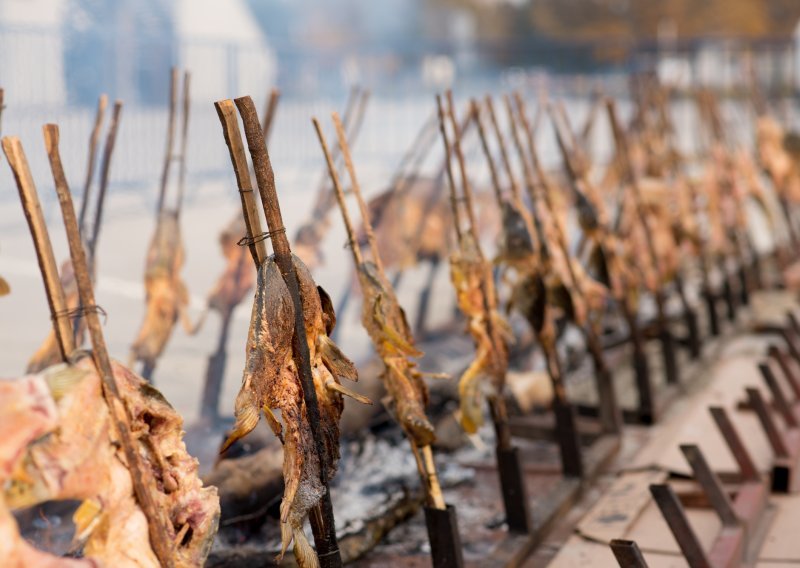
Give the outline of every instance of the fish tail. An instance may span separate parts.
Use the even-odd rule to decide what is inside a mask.
[[[280,552],[276,558],[276,562],[279,563],[281,562],[289,545],[293,539],[293,531],[291,527],[288,522],[280,522],[281,538],[281,548]]]
[[[220,453],[224,452],[236,441],[240,439],[252,431],[256,426],[260,418],[260,408],[253,402],[241,407],[236,414],[236,422],[233,429],[220,449]]]
[[[293,528],[294,544],[293,550],[297,563],[300,568],[319,568],[319,562],[315,551],[307,539],[303,530],[302,525]]]

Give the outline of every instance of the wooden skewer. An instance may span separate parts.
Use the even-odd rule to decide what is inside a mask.
[[[4,99],[4,89],[0,87],[0,136],[2,133],[2,118],[3,112],[5,108]]]
[[[186,166],[187,162],[186,155],[187,151],[189,118],[191,109],[190,102],[190,85],[191,75],[189,71],[185,71],[183,81],[183,96],[182,119],[179,172],[178,189],[178,193],[176,203],[176,210],[179,216],[181,211],[185,188],[185,181],[187,168]]]
[[[162,566],[175,567],[176,546],[172,536],[175,532],[164,512],[157,507],[150,491],[156,486],[152,473],[142,465],[137,446],[131,434],[131,418],[127,407],[119,392],[106,346],[97,312],[91,309],[85,314],[93,348],[93,360],[102,379],[104,396],[118,432],[129,468],[136,498],[147,520],[151,545],[155,554]],[[45,142],[66,229],[72,262],[82,304],[90,308],[96,305],[86,257],[82,243],[70,193],[58,151],[59,131],[56,125],[49,124],[44,127]]]
[[[245,222],[250,253],[257,267],[264,263],[267,257],[266,245],[263,239],[253,243],[254,237],[262,236],[262,229],[253,187],[246,156],[243,145],[234,103],[228,99],[215,102],[215,108],[223,128],[224,139],[228,147],[236,178]]]
[[[62,359],[67,362],[75,349],[74,337],[67,309],[67,304],[59,276],[55,258],[44,217],[25,154],[19,139],[15,137],[3,137],[2,147],[14,175],[25,215],[32,237],[42,275],[55,333]]]
[[[496,165],[489,146],[485,128],[477,101],[472,100],[471,104],[476,121],[483,151],[489,168],[492,185],[498,206],[501,208],[504,202],[502,194],[502,190]]]
[[[173,151],[176,117],[178,72],[177,68],[173,67],[171,71],[170,80],[170,95],[168,111],[168,118],[167,137],[164,161],[160,185],[159,195],[156,212],[160,215],[164,207],[167,186],[169,178],[169,173],[173,157]]]
[[[467,215],[470,222],[470,231],[476,243],[480,242],[476,220],[474,212],[473,196],[467,173],[465,160],[461,143],[462,136],[458,131],[458,126],[455,117],[455,113],[452,94],[452,90],[446,93],[447,103],[447,115],[454,133],[454,140],[453,147],[459,167],[461,177],[464,196],[464,203]],[[468,112],[471,114],[475,109],[470,103]]]
[[[110,173],[111,160],[115,146],[121,112],[123,104],[120,100],[115,102],[111,121],[107,135],[101,163],[101,173],[97,204],[96,206],[94,223],[92,229],[93,233],[89,245],[89,262],[93,263],[100,231],[105,199]]]
[[[299,285],[285,228],[283,222],[276,190],[273,171],[254,103],[248,95],[234,100],[241,117],[268,227],[276,261],[292,298],[295,311],[295,325],[293,340],[293,358],[299,371],[308,420],[312,424],[320,424],[320,413],[312,373]],[[318,429],[312,429],[320,466],[320,481],[326,489],[320,503],[310,515],[310,519],[319,558],[324,566],[341,566],[341,557],[338,547],[328,481],[328,464],[324,461],[325,451],[324,442]]]
[[[455,189],[455,179],[450,158],[452,151],[451,145],[447,133],[445,113],[441,98],[437,93],[436,99],[439,117],[440,130],[445,147],[445,161],[444,163],[450,189],[450,197],[454,228],[456,232],[458,242],[462,242],[463,236],[460,209],[458,205],[458,201]]]
[[[264,118],[262,124],[262,130],[265,140],[269,142],[270,135],[272,130],[275,114],[280,97],[280,90],[274,87],[270,92],[265,109]]]
[[[332,115],[333,122],[336,130],[338,142],[340,147],[351,182],[352,190],[356,198],[361,215],[364,228],[371,251],[373,257],[373,261],[380,273],[385,274],[384,267],[380,254],[370,218],[369,211],[360,191],[360,186],[356,174],[352,159],[348,142],[340,118],[335,111]],[[352,245],[357,248],[357,242]]]
[[[335,194],[341,210],[348,238],[348,242],[356,264],[360,265],[364,263],[361,251],[357,242],[356,232],[352,223],[345,200],[345,196],[340,182],[337,170],[330,152],[319,122],[315,117],[312,121],[323,151],[331,180],[334,188]]]
[[[431,446],[418,446],[410,437],[409,439],[416,462],[429,506],[437,509],[444,510],[446,506],[433,459]],[[336,195],[345,221],[345,225],[350,239],[354,244],[354,257],[357,263],[361,264],[360,255],[356,253],[355,234],[346,206],[344,193],[339,178],[336,174],[332,159],[318,120],[313,120],[329,170]],[[361,211],[363,225],[371,230],[371,225],[367,209],[362,197],[349,151],[349,147],[337,114],[333,113],[333,117],[339,139],[339,143],[348,165],[348,173],[351,177],[351,185]],[[372,250],[376,265],[383,275],[381,260],[376,246]]]
[[[506,143],[502,130],[500,129],[494,107],[493,99],[487,94],[485,101],[490,118],[501,152],[501,156],[514,198],[517,205],[521,204],[521,195],[518,182],[512,168]]]
[[[87,167],[79,219],[79,227],[85,239],[85,219],[88,208],[89,199],[91,192],[91,188],[95,170],[96,152],[104,116],[107,107],[108,99],[107,94],[102,94],[99,99],[93,128],[89,142],[89,150]]]

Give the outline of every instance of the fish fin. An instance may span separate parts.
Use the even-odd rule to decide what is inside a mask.
[[[353,362],[348,358],[344,354],[338,346],[326,335],[318,335],[319,347],[322,357],[324,363],[334,375],[354,381],[358,381],[358,372]]]
[[[373,405],[372,401],[368,398],[355,392],[348,389],[335,381],[336,380],[329,379],[325,384],[326,388],[333,391],[337,392],[345,396],[351,397],[355,400],[364,404]]]
[[[89,373],[88,371],[67,365],[60,365],[52,371],[45,374],[45,380],[52,395],[54,400],[58,401],[74,387],[82,381]]]
[[[73,542],[79,542],[85,540],[92,532],[99,521],[102,511],[102,505],[93,499],[85,499],[73,514],[72,519],[75,526],[75,533],[73,538]]]
[[[293,529],[294,539],[294,546],[293,550],[297,563],[300,568],[319,568],[319,561],[316,553],[306,537],[301,525]]]
[[[332,300],[329,295],[321,286],[317,286],[323,313],[325,316],[325,322],[326,334],[329,335],[333,332],[336,324],[336,316]]]
[[[222,454],[236,441],[240,439],[252,431],[256,426],[260,418],[260,412],[259,408],[254,401],[246,404],[237,409],[236,416],[236,421],[232,430],[228,437],[222,446],[219,453]]]

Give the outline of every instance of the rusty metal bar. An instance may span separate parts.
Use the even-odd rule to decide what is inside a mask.
[[[743,443],[727,413],[723,407],[710,407],[709,410],[714,420],[729,448],[740,469],[742,476],[745,481],[755,481],[760,480],[760,475],[749,453]]]
[[[784,419],[787,425],[791,427],[798,427],[798,421],[796,416],[795,416],[791,406],[786,398],[770,365],[766,361],[758,364],[759,370],[764,380],[772,395],[774,403],[778,411]]]
[[[671,487],[665,484],[655,484],[650,486],[651,493],[690,567],[695,568],[713,568],[697,536],[689,523],[684,509],[679,499]]]
[[[731,527],[740,525],[740,521],[735,512],[730,498],[724,489],[719,478],[709,465],[703,454],[697,445],[686,444],[680,445],[680,449],[690,466],[697,481],[706,495],[711,505],[719,517],[724,527]]]
[[[792,368],[788,358],[788,354],[782,351],[775,345],[770,345],[768,348],[768,356],[776,361],[784,374],[790,386],[796,400],[800,399],[800,383]]]
[[[620,539],[613,539],[610,543],[610,547],[618,563],[621,568],[649,568],[638,546],[635,541],[624,540]]]
[[[783,437],[777,427],[759,390],[755,388],[749,387],[746,390],[750,407],[755,411],[764,429],[773,451],[777,457],[785,458],[789,458],[789,450]]]

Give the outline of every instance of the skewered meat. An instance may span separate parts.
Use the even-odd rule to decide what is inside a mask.
[[[320,457],[324,459],[329,478],[335,474],[339,457],[339,420],[343,407],[342,394],[367,402],[338,383],[338,376],[357,381],[357,372],[353,364],[328,337],[335,324],[335,317],[327,294],[315,285],[306,266],[295,256],[293,260],[299,281],[314,383],[319,405],[321,424],[310,425],[307,415],[299,373],[292,356],[292,343],[295,313],[290,294],[276,263],[271,257],[259,269],[247,346],[247,359],[242,386],[235,403],[236,424],[221,451],[254,429],[263,411],[268,424],[284,446],[284,497],[281,506],[282,557],[289,544],[294,540],[294,552],[300,566],[317,566],[316,556],[303,531],[303,523],[310,509],[318,503],[325,491],[320,478]],[[325,455],[318,457],[311,428],[320,428],[323,435]],[[273,414],[280,410],[280,420]]]
[[[165,348],[176,322],[180,319],[185,331],[191,335],[198,330],[201,322],[193,327],[187,312],[189,300],[187,288],[181,278],[180,271],[184,263],[184,251],[180,233],[179,219],[176,212],[164,211],[159,216],[155,234],[149,246],[145,270],[146,314],[138,335],[131,348],[131,364],[138,360],[152,367]]]
[[[483,422],[483,389],[487,388],[489,396],[500,396],[503,388],[509,355],[508,345],[513,336],[508,323],[497,311],[497,296],[493,286],[491,268],[485,261],[471,233],[462,234],[459,249],[450,256],[451,279],[456,290],[458,307],[468,319],[467,329],[472,336],[476,347],[476,356],[461,377],[459,383],[459,392],[461,415],[459,420],[466,433],[475,433]],[[485,386],[484,378],[488,379],[489,384]]]
[[[87,561],[51,563],[60,566],[158,567],[159,563],[150,546],[147,522],[134,497],[131,476],[102,392],[101,381],[90,359],[84,358],[74,366],[58,365],[17,381],[0,382],[3,420],[0,476],[4,479],[0,509],[25,507],[51,500],[69,499],[83,501],[73,517],[76,527],[74,547],[83,551]],[[131,425],[143,464],[152,471],[158,483],[152,490],[152,497],[165,518],[176,547],[175,566],[188,567],[202,565],[210,549],[219,516],[219,504],[215,487],[203,487],[197,475],[197,461],[187,454],[181,438],[182,419],[157,390],[119,364],[113,363],[113,370],[116,383],[132,417]],[[16,534],[13,539],[3,539],[5,549],[4,561],[14,565],[48,565],[32,558],[32,553]],[[0,520],[0,524],[8,533],[8,524]]]

